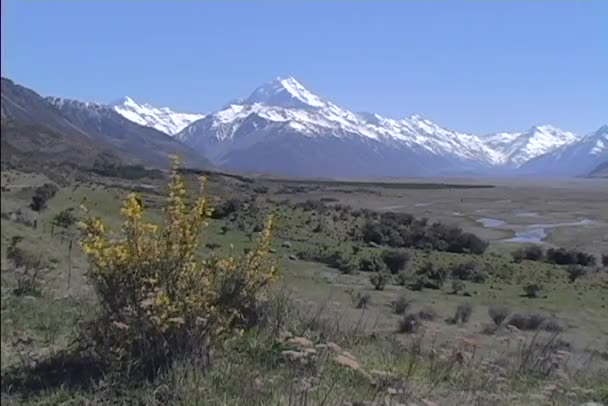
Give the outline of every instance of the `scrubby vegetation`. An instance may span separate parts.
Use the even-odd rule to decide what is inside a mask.
[[[68,208],[63,210],[55,216],[52,220],[53,224],[66,228],[76,223],[78,219],[75,213],[74,208]]]
[[[438,223],[429,224],[427,218],[415,219],[411,214],[387,212],[368,220],[363,226],[360,232],[360,236],[364,241],[393,247],[418,248],[424,248],[450,252],[480,254],[486,250],[488,243],[482,240],[473,234],[464,232],[459,227]]]
[[[587,349],[586,332],[594,335],[602,323],[606,274],[588,265],[569,266],[552,263],[531,248],[515,262],[509,255],[510,248],[481,250],[467,240],[466,233],[407,214],[387,214],[347,206],[342,196],[377,192],[332,184],[336,191],[326,197],[318,184],[242,180],[237,176],[209,173],[208,189],[218,200],[201,200],[181,193],[199,186],[192,171],[175,170],[166,203],[157,183],[153,194],[136,182],[121,181],[121,187],[86,183],[61,188],[42,213],[32,213],[39,227],[22,225],[10,214],[29,203],[30,190],[7,192],[21,200],[3,211],[3,255],[20,258],[8,249],[12,235],[24,236],[13,245],[43,261],[32,290],[19,294],[14,260],[3,261],[2,330],[3,350],[2,397],[10,404],[58,404],[67,402],[89,404],[253,404],[332,405],[357,404],[516,404],[547,403],[562,405],[603,400],[604,348]],[[71,214],[84,195],[89,212],[84,216],[83,255],[75,244],[71,261],[68,242],[77,237]],[[543,287],[534,300],[527,299],[524,288],[536,284]],[[274,262],[280,264],[285,278],[274,285]],[[378,240],[363,238],[365,229],[380,231]],[[112,215],[126,195],[121,218]],[[265,220],[272,214],[272,242]],[[215,214],[196,215],[215,205]],[[59,230],[51,231],[54,223],[68,226]],[[558,387],[545,395],[545,387]]]
[[[586,253],[581,251],[570,249],[570,250],[562,248],[550,248],[546,253],[547,262],[555,264],[560,265],[576,264],[584,266],[592,266],[596,264],[596,259],[594,255]]]
[[[528,246],[524,248],[521,248],[513,252],[512,255],[515,262],[521,262],[522,260],[541,261],[544,259],[544,252],[541,246],[533,245],[532,246]]]
[[[57,193],[58,189],[57,185],[50,183],[48,183],[43,185],[36,188],[30,204],[30,208],[35,211],[40,211],[46,208],[48,200],[49,200]]]
[[[91,169],[92,172],[98,175],[106,177],[112,177],[132,180],[146,178],[158,179],[162,177],[162,172],[159,170],[146,168],[141,165],[119,165],[114,163],[103,161],[96,161]]]

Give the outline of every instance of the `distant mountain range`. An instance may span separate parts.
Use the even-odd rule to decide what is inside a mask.
[[[37,160],[53,162],[58,164],[65,163],[75,164],[79,166],[91,166],[99,159],[128,163],[137,163],[157,167],[168,166],[168,154],[179,154],[190,166],[202,166],[209,165],[208,161],[194,150],[166,134],[153,128],[142,126],[126,119],[109,106],[50,97],[43,98],[32,90],[15,84],[8,79],[2,78],[2,160],[7,161],[37,164]]]
[[[77,135],[116,155],[155,166],[159,166],[168,152],[176,152],[185,156],[190,165],[211,165],[237,170],[301,176],[330,177],[375,177],[501,175],[575,176],[588,174],[595,166],[608,159],[606,125],[590,135],[580,136],[549,125],[534,126],[524,132],[510,133],[500,132],[484,135],[468,134],[448,129],[418,115],[397,119],[386,118],[374,113],[349,111],[310,91],[293,77],[278,78],[255,89],[248,98],[234,100],[219,110],[208,114],[181,113],[136,102],[128,97],[106,105],[52,98],[29,101],[25,96],[19,99],[22,108],[6,114],[7,119],[35,122],[61,134]],[[2,79],[2,113],[3,127],[5,120],[5,93],[10,106],[15,103],[15,88],[26,89]],[[40,110],[41,100],[50,113],[41,114]],[[21,110],[32,112],[28,117]]]

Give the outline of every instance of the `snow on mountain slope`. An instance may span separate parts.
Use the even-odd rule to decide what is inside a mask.
[[[149,104],[142,104],[135,102],[131,97],[125,97],[109,105],[117,112],[129,120],[143,126],[154,128],[172,136],[176,134],[191,123],[204,117],[202,114],[180,113],[175,112],[166,107],[157,108]]]
[[[114,110],[112,106],[48,96],[45,100],[70,122],[85,131],[90,137],[108,144],[118,153],[122,156],[129,157],[138,162],[156,167],[167,167],[169,163],[168,156],[172,154],[177,154],[181,156],[186,164],[195,167],[201,167],[208,166],[208,162],[197,152],[165,133],[154,128],[140,125],[126,118]]]
[[[404,163],[398,160],[409,160],[413,162],[423,157],[428,161],[425,170],[430,172],[452,168],[465,169],[478,168],[498,164],[502,158],[501,154],[491,149],[477,136],[449,130],[417,115],[396,120],[369,113],[353,113],[308,90],[292,77],[276,79],[255,89],[252,94],[241,102],[234,103],[186,127],[177,136],[193,148],[203,151],[215,163],[230,166],[237,164],[236,159],[243,160],[247,150],[261,151],[263,144],[270,150],[280,144],[282,153],[290,155],[288,139],[304,151],[310,145],[316,145],[309,153],[315,157],[319,148],[342,148],[343,152],[337,150],[333,156],[326,159],[334,160],[335,165],[346,169],[345,161],[351,160],[351,166],[356,165],[346,151],[368,160],[394,158],[396,167],[403,167]],[[403,176],[407,173],[391,173],[391,168],[383,162],[386,171],[385,176]],[[306,165],[297,163],[304,173]],[[249,157],[250,166],[255,166]],[[301,159],[306,159],[296,154]]]
[[[582,138],[576,142],[567,144],[548,153],[533,159],[525,163],[521,168],[521,172],[526,173],[538,174],[556,176],[572,176],[585,175],[594,168],[604,161],[608,160],[608,125],[604,125],[594,132]]]
[[[580,139],[576,135],[570,132],[559,129],[549,125],[543,125],[541,126],[534,126],[527,131],[522,133],[497,133],[489,135],[483,138],[486,145],[501,155],[500,163],[505,165],[520,166],[531,159],[553,151],[564,145],[572,143]]]

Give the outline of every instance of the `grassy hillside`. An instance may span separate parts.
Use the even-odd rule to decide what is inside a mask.
[[[220,405],[255,404],[324,405],[365,404],[467,405],[472,404],[577,404],[587,401],[607,401],[608,341],[608,274],[594,248],[598,265],[584,267],[584,274],[572,281],[572,267],[533,260],[514,261],[510,251],[518,247],[494,240],[482,254],[459,252],[460,246],[443,244],[453,233],[431,234],[430,221],[423,234],[410,243],[391,235],[391,230],[412,231],[402,221],[363,206],[375,200],[401,201],[414,193],[420,202],[438,198],[436,193],[460,193],[450,211],[465,210],[474,196],[500,196],[501,190],[468,188],[462,184],[457,192],[442,185],[392,185],[278,181],[208,173],[208,194],[213,196],[216,213],[205,230],[204,255],[240,253],[252,246],[266,216],[273,213],[276,221],[271,251],[282,273],[264,310],[265,318],[239,337],[213,349],[208,358],[193,356],[179,360],[147,381],[112,380],[112,371],[104,371],[72,350],[81,338],[81,324],[96,317],[100,306],[87,273],[88,263],[77,245],[78,232],[74,220],[80,216],[78,206],[85,200],[93,215],[100,215],[113,230],[120,229],[120,203],[130,190],[139,192],[149,221],[160,222],[167,180],[155,172],[133,180],[87,173],[64,182],[39,213],[28,208],[38,187],[53,182],[44,174],[2,170],[2,402],[8,404],[216,404]],[[385,288],[378,290],[371,284],[372,269],[388,250],[397,250],[409,259],[396,273],[388,275]],[[42,264],[37,275],[25,274],[5,257],[16,236],[19,246]],[[362,229],[382,221],[389,225],[379,243],[367,241]],[[430,208],[411,204],[418,221]],[[195,174],[187,175],[187,188],[196,188]],[[449,216],[430,213],[437,221]],[[497,314],[504,314],[505,320],[497,324]],[[529,285],[541,288],[530,295]]]

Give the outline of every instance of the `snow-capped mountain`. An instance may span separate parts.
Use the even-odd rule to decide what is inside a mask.
[[[399,176],[477,170],[501,163],[502,155],[489,147],[477,136],[449,130],[417,115],[395,120],[370,113],[353,113],[308,90],[293,77],[276,79],[255,89],[252,94],[241,102],[234,103],[189,125],[176,136],[200,152],[217,164],[232,168],[302,175],[349,176]]]
[[[608,160],[608,125],[604,125],[596,131],[582,138],[576,142],[564,145],[552,152],[543,155],[526,162],[520,169],[520,173],[531,174],[535,174],[547,176],[574,176],[585,175],[603,162]]]
[[[488,147],[500,154],[500,163],[504,165],[508,165],[517,167],[534,158],[551,152],[564,145],[572,143],[578,140],[578,136],[570,132],[559,129],[549,125],[544,125],[540,126],[534,126],[525,132],[519,133],[496,133],[483,137],[483,140]]]
[[[123,156],[131,157],[140,162],[157,167],[166,167],[168,163],[168,155],[175,154],[181,155],[187,165],[198,166],[204,166],[208,163],[200,154],[165,133],[153,128],[140,125],[124,117],[115,111],[112,106],[48,96],[45,100],[70,122],[92,138],[111,145],[116,152]]]
[[[154,128],[172,136],[176,134],[191,123],[204,117],[204,114],[182,113],[176,112],[167,107],[156,107],[146,103],[142,104],[138,103],[129,97],[124,97],[110,104],[113,109],[127,119],[140,125]]]

